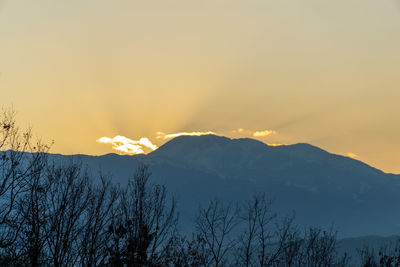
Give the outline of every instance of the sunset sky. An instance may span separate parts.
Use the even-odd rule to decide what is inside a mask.
[[[144,137],[157,147],[168,140],[167,135],[184,132],[210,132],[231,137],[252,137],[270,144],[287,144],[306,142],[335,153],[352,156],[387,172],[400,172],[400,1],[394,0],[148,0],[142,1],[128,0],[0,0],[0,107],[7,108],[12,106],[17,112],[17,119],[21,126],[31,125],[36,135],[46,140],[55,140],[51,152],[68,154],[77,153],[99,155],[116,151],[108,141],[117,135],[138,141]]]

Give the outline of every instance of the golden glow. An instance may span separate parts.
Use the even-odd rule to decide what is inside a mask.
[[[354,153],[350,152],[349,152],[345,154],[346,156],[351,158],[356,159],[358,158],[358,155]]]
[[[154,151],[158,148],[149,138],[145,137],[138,140],[134,140],[120,135],[118,135],[113,138],[105,137],[98,138],[97,141],[98,143],[107,144],[111,144],[112,148],[123,154],[128,154],[132,155],[137,154],[142,154],[148,152]],[[218,133],[211,131],[206,131],[182,132],[178,133],[166,134],[160,131],[156,132],[155,138],[159,140],[160,145],[169,140],[181,136],[192,136],[213,135],[217,135],[226,136],[231,138],[235,138],[238,133],[241,137],[260,138],[264,138],[269,135],[276,134],[276,131],[271,130],[259,131],[255,131],[255,132],[241,128],[236,129],[238,130],[229,131],[225,133]],[[279,146],[284,145],[279,143],[266,143],[267,145],[272,146]]]
[[[276,131],[272,130],[266,130],[262,131],[257,131],[253,133],[253,136],[256,137],[264,137],[269,135],[276,134]]]
[[[235,130],[232,130],[232,133],[235,134],[239,133],[239,134],[244,132],[246,131],[242,128],[239,128]]]
[[[276,135],[277,133],[277,131],[273,130],[260,130],[254,131],[242,128],[237,128],[239,129],[233,130],[232,129],[231,133],[237,136],[241,136],[258,138],[265,137],[272,135]]]
[[[272,143],[267,143],[268,146],[274,146],[272,147],[282,146],[286,144]]]
[[[100,145],[93,140],[103,136],[146,137],[158,146],[168,139],[166,134],[208,130],[233,138],[250,137],[274,144],[310,143],[333,153],[353,150],[367,163],[385,171],[400,173],[400,104],[399,76],[400,16],[397,0],[341,0],[329,1],[313,0],[291,1],[255,0],[151,0],[87,0],[83,1],[25,0],[0,0],[0,108],[13,106],[18,113],[17,120],[24,126],[32,125],[34,132],[44,140],[55,140],[52,152],[68,154],[79,153],[97,155],[109,153],[112,147],[123,153],[146,153],[153,149],[135,143],[129,148],[124,145]],[[271,129],[278,133],[256,137],[253,133]],[[161,129],[165,134],[157,139],[155,133]]]
[[[102,137],[98,139],[97,138],[97,142],[104,144],[111,144],[113,149],[126,154],[132,154],[130,155],[139,154],[143,154],[146,147],[152,151],[156,150],[157,146],[152,143],[149,139],[144,137],[137,141],[135,140],[130,139],[126,137],[117,135],[113,138],[106,137]]]
[[[185,132],[169,134],[166,134],[162,132],[157,132],[157,138],[160,139],[170,139],[181,136],[194,136],[211,135],[209,134],[217,135],[217,133],[210,131],[206,131],[208,132]]]

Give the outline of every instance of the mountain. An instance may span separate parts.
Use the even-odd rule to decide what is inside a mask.
[[[397,206],[400,201],[400,175],[387,174],[355,159],[329,153],[317,147],[305,143],[283,146],[269,146],[259,141],[247,138],[235,139],[212,135],[202,136],[182,136],[171,140],[148,155],[123,156],[114,154],[99,156],[76,155],[72,156],[52,155],[56,160],[76,160],[81,161],[97,174],[99,170],[106,174],[110,174],[115,182],[125,184],[134,172],[137,164],[143,162],[150,165],[153,182],[165,184],[169,192],[177,198],[182,225],[184,229],[192,225],[193,216],[199,205],[203,205],[216,196],[222,200],[235,202],[246,200],[255,192],[265,192],[273,201],[273,209],[281,216],[295,214],[298,224],[306,226],[315,226],[327,228],[332,226],[337,229],[340,237],[347,237],[367,235],[385,235],[398,234],[400,230],[400,211]]]

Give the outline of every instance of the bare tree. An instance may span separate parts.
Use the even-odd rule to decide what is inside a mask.
[[[31,130],[22,130],[16,125],[15,116],[15,112],[11,109],[3,111],[0,115],[0,206],[0,248],[5,248],[12,245],[16,240],[21,229],[19,222],[20,220],[16,207],[18,204],[21,194],[27,190],[28,181],[28,177],[41,170],[44,153],[49,150],[49,146],[43,145],[40,141],[34,142],[32,136]]]
[[[358,250],[359,256],[359,260],[358,265],[365,267],[395,267],[400,266],[400,240],[398,240],[394,243],[389,243],[375,250],[373,247],[366,246]]]
[[[348,262],[348,258],[346,254],[342,256],[338,255],[337,250],[337,242],[336,233],[331,230],[330,231],[326,231],[316,228],[308,228],[302,235],[297,226],[293,226],[293,218],[285,219],[279,232],[279,242],[278,246],[279,254],[279,258],[274,265],[279,266],[288,266],[299,267],[303,266],[312,267],[340,267],[347,266]]]
[[[167,245],[172,241],[175,235],[177,222],[178,218],[175,209],[175,202],[173,198],[168,205],[166,188],[163,186],[150,184],[149,179],[151,175],[146,165],[139,165],[137,171],[125,190],[121,190],[117,209],[113,213],[113,220],[109,229],[112,234],[112,243],[109,249],[110,253],[110,264],[117,266],[121,266],[125,264],[128,266],[154,266],[158,263],[166,252]]]
[[[269,264],[269,262],[273,261],[273,258],[269,252],[271,245],[273,235],[271,227],[271,223],[276,216],[271,210],[271,202],[266,199],[265,194],[259,194],[254,196],[244,204],[244,206],[241,210],[239,217],[242,223],[242,232],[238,238],[238,263],[243,266],[264,266]]]
[[[309,228],[305,234],[305,244],[304,248],[305,262],[308,266],[312,267],[325,266],[335,266],[336,262],[335,261],[337,256],[336,253],[336,234],[331,231],[324,231],[320,229],[314,228]]]
[[[47,194],[49,186],[45,178],[45,169],[47,162],[44,156],[42,161],[38,161],[33,166],[34,170],[27,181],[27,189],[19,200],[18,203],[17,210],[20,215],[20,218],[17,222],[18,226],[21,230],[18,236],[17,243],[20,249],[16,251],[18,258],[22,259],[31,266],[39,266],[43,265],[43,251],[48,233],[45,228],[49,215],[47,209]]]
[[[303,258],[302,249],[303,243],[303,239],[301,238],[301,234],[296,226],[294,226],[294,217],[290,217],[284,218],[280,224],[277,224],[277,243],[274,255],[277,255],[272,263],[272,266],[288,266],[286,267],[295,266],[301,266]]]
[[[379,259],[377,254],[374,250],[373,248],[370,248],[366,246],[358,251],[360,259],[360,265],[364,267],[376,267],[380,266],[379,263]]]
[[[190,241],[183,237],[175,236],[168,244],[166,251],[163,255],[160,262],[157,263],[158,266],[169,267],[201,267],[206,266],[209,257],[206,249],[206,245],[204,241],[201,237],[197,236],[193,236]]]
[[[112,222],[111,212],[115,207],[118,196],[118,193],[115,187],[111,185],[111,181],[107,180],[102,176],[100,185],[93,185],[92,192],[87,204],[85,215],[83,219],[85,224],[81,240],[79,244],[80,248],[80,260],[81,266],[85,266],[89,267],[94,266],[104,265],[106,261],[108,246],[110,242],[111,234],[107,228]]]
[[[111,212],[117,197],[117,193],[111,186],[110,181],[101,178],[99,183],[95,184],[91,183],[85,171],[78,165],[73,164],[69,165],[55,165],[47,166],[46,171],[37,172],[29,178],[28,190],[21,199],[18,206],[21,220],[17,223],[21,224],[21,230],[18,236],[15,249],[11,254],[30,266],[75,266],[79,264],[83,266],[98,266],[105,263],[110,235],[106,229],[111,221]]]
[[[196,229],[200,237],[205,241],[206,247],[210,255],[210,259],[206,266],[212,265],[217,267],[226,265],[229,252],[231,252],[236,244],[236,240],[232,237],[232,233],[235,227],[238,223],[237,216],[239,210],[231,204],[223,205],[219,200],[215,199],[209,203],[208,207],[199,209],[196,219]]]
[[[78,165],[73,164],[65,166],[53,166],[49,168],[47,180],[48,184],[47,203],[48,220],[46,226],[46,231],[49,233],[46,239],[46,243],[49,255],[50,265],[57,267],[60,266],[74,266],[78,263],[80,246],[79,242],[85,228],[86,223],[84,219],[85,212],[91,198],[91,188],[89,185],[89,178],[86,172]]]

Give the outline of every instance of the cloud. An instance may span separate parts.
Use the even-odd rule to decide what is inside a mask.
[[[265,130],[261,131],[255,131],[253,134],[254,137],[263,137],[268,136],[274,134],[276,134],[276,131],[272,130]]]
[[[112,138],[108,137],[102,137],[96,140],[98,143],[107,144],[111,144],[111,148],[123,154],[143,154],[158,149],[157,145],[153,144],[148,138],[144,137],[138,140],[134,140],[123,136],[118,135]],[[218,133],[211,131],[207,131],[181,132],[177,133],[165,134],[164,132],[158,131],[156,133],[156,137],[159,141],[156,143],[162,143],[170,139],[175,138],[181,136],[194,136],[211,135],[209,134],[218,135],[226,135],[223,133]],[[244,129],[239,127],[238,129],[227,132],[226,133],[227,136],[246,137],[254,137],[258,138],[276,134],[276,131],[272,130],[253,131]],[[272,146],[280,146],[285,144],[277,143],[266,143],[267,145]]]
[[[233,134],[237,134],[240,133],[241,134],[245,132],[248,132],[248,130],[244,130],[243,128],[239,128],[231,131]]]
[[[354,153],[350,152],[349,152],[344,155],[346,156],[354,159],[358,158],[358,155]]]
[[[182,136],[198,136],[214,134],[214,135],[218,133],[216,133],[211,131],[206,131],[208,132],[185,132],[169,134],[166,134],[162,132],[157,132],[157,139],[168,139],[177,137]]]
[[[153,151],[157,149],[157,146],[152,143],[148,138],[144,137],[139,140],[133,140],[123,136],[118,135],[113,138],[106,137],[102,137],[98,139],[97,138],[97,142],[105,144],[111,144],[113,149],[127,154],[142,154],[144,153],[144,149],[147,148]]]
[[[254,131],[241,128],[237,128],[239,129],[232,130],[231,133],[237,135],[247,136],[258,137],[264,137],[278,133],[274,130],[264,130]]]
[[[203,132],[199,131],[193,132],[182,132],[178,133],[166,134],[165,133],[160,131],[156,133],[156,138],[164,140],[173,138],[181,136],[197,136],[213,134],[214,135],[223,135],[230,136],[231,134],[243,136],[262,137],[264,137],[278,133],[274,130],[266,130],[254,131],[248,130],[241,128],[239,128],[228,132],[218,133],[211,131],[207,131]]]

